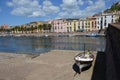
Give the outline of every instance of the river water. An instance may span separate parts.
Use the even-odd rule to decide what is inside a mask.
[[[56,36],[51,36],[47,37],[0,37],[0,52],[5,52],[20,53],[24,53],[29,54],[34,53],[38,54],[50,51],[51,50],[71,50],[84,51],[85,48],[85,50],[100,51],[104,51],[105,49],[105,37],[94,37],[78,36],[71,36],[73,37],[63,36],[60,37]]]

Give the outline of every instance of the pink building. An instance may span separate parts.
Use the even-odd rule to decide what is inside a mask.
[[[1,27],[1,28],[6,29],[10,29],[10,28],[7,24],[3,24]]]
[[[52,23],[52,31],[55,32],[59,33],[60,32],[67,32],[66,21],[65,19],[55,19],[57,20],[53,20]]]

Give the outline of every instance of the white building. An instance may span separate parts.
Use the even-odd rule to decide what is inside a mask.
[[[109,23],[115,23],[116,19],[115,18],[116,15],[112,13],[103,13],[98,16],[94,16],[96,17],[96,23],[97,21],[96,25],[99,30],[102,29],[103,29],[107,28]]]

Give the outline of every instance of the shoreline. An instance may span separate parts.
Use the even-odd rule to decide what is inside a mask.
[[[25,37],[23,36],[28,37],[32,37],[30,36],[37,37],[42,37],[55,36],[59,36],[57,37],[64,36],[69,36],[67,37],[76,36],[85,36],[90,35],[94,32],[73,32],[69,33],[14,33],[16,34],[10,33],[12,34],[2,33],[1,32],[0,37],[4,37],[8,36],[13,37],[23,37],[21,36]],[[105,35],[106,34],[100,33],[101,34],[95,33],[96,34],[101,37],[104,37]]]
[[[0,57],[4,56],[3,60],[0,60],[0,79],[7,80],[39,80],[71,80],[90,80],[92,76],[93,68],[95,60],[94,60],[93,64],[90,69],[83,72],[82,71],[80,75],[77,75],[74,77],[75,72],[74,71],[72,68],[72,66],[74,63],[74,56],[81,52],[79,51],[74,51],[59,50],[55,50],[48,52],[44,54],[40,54],[40,55],[34,58],[30,58],[32,57],[25,54],[9,54],[1,53],[0,51]],[[96,59],[96,52],[93,52],[95,57]]]

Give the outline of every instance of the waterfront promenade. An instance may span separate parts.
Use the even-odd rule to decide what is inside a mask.
[[[46,36],[62,36],[60,35],[68,36],[72,36],[79,35],[83,36],[89,34],[93,34],[91,33],[97,34],[99,33],[97,32],[99,31],[93,31],[89,32],[77,32],[63,33],[54,33],[50,32],[40,33],[9,33],[11,34],[4,33],[0,33],[0,36],[13,36],[17,37],[24,36],[33,36],[37,37]],[[99,34],[100,36],[104,36],[104,31],[100,33]]]
[[[75,51],[57,50],[52,50],[52,51],[42,54],[36,56],[32,55],[25,54],[21,54],[3,53],[1,51],[0,56],[0,80],[91,80],[92,75],[93,71],[93,66],[94,68],[95,59],[90,69],[83,72],[80,75],[78,74],[74,77],[75,72],[74,71],[72,68],[72,67],[74,63],[74,56],[81,52],[79,51]],[[96,60],[96,52],[93,52],[93,53]]]

